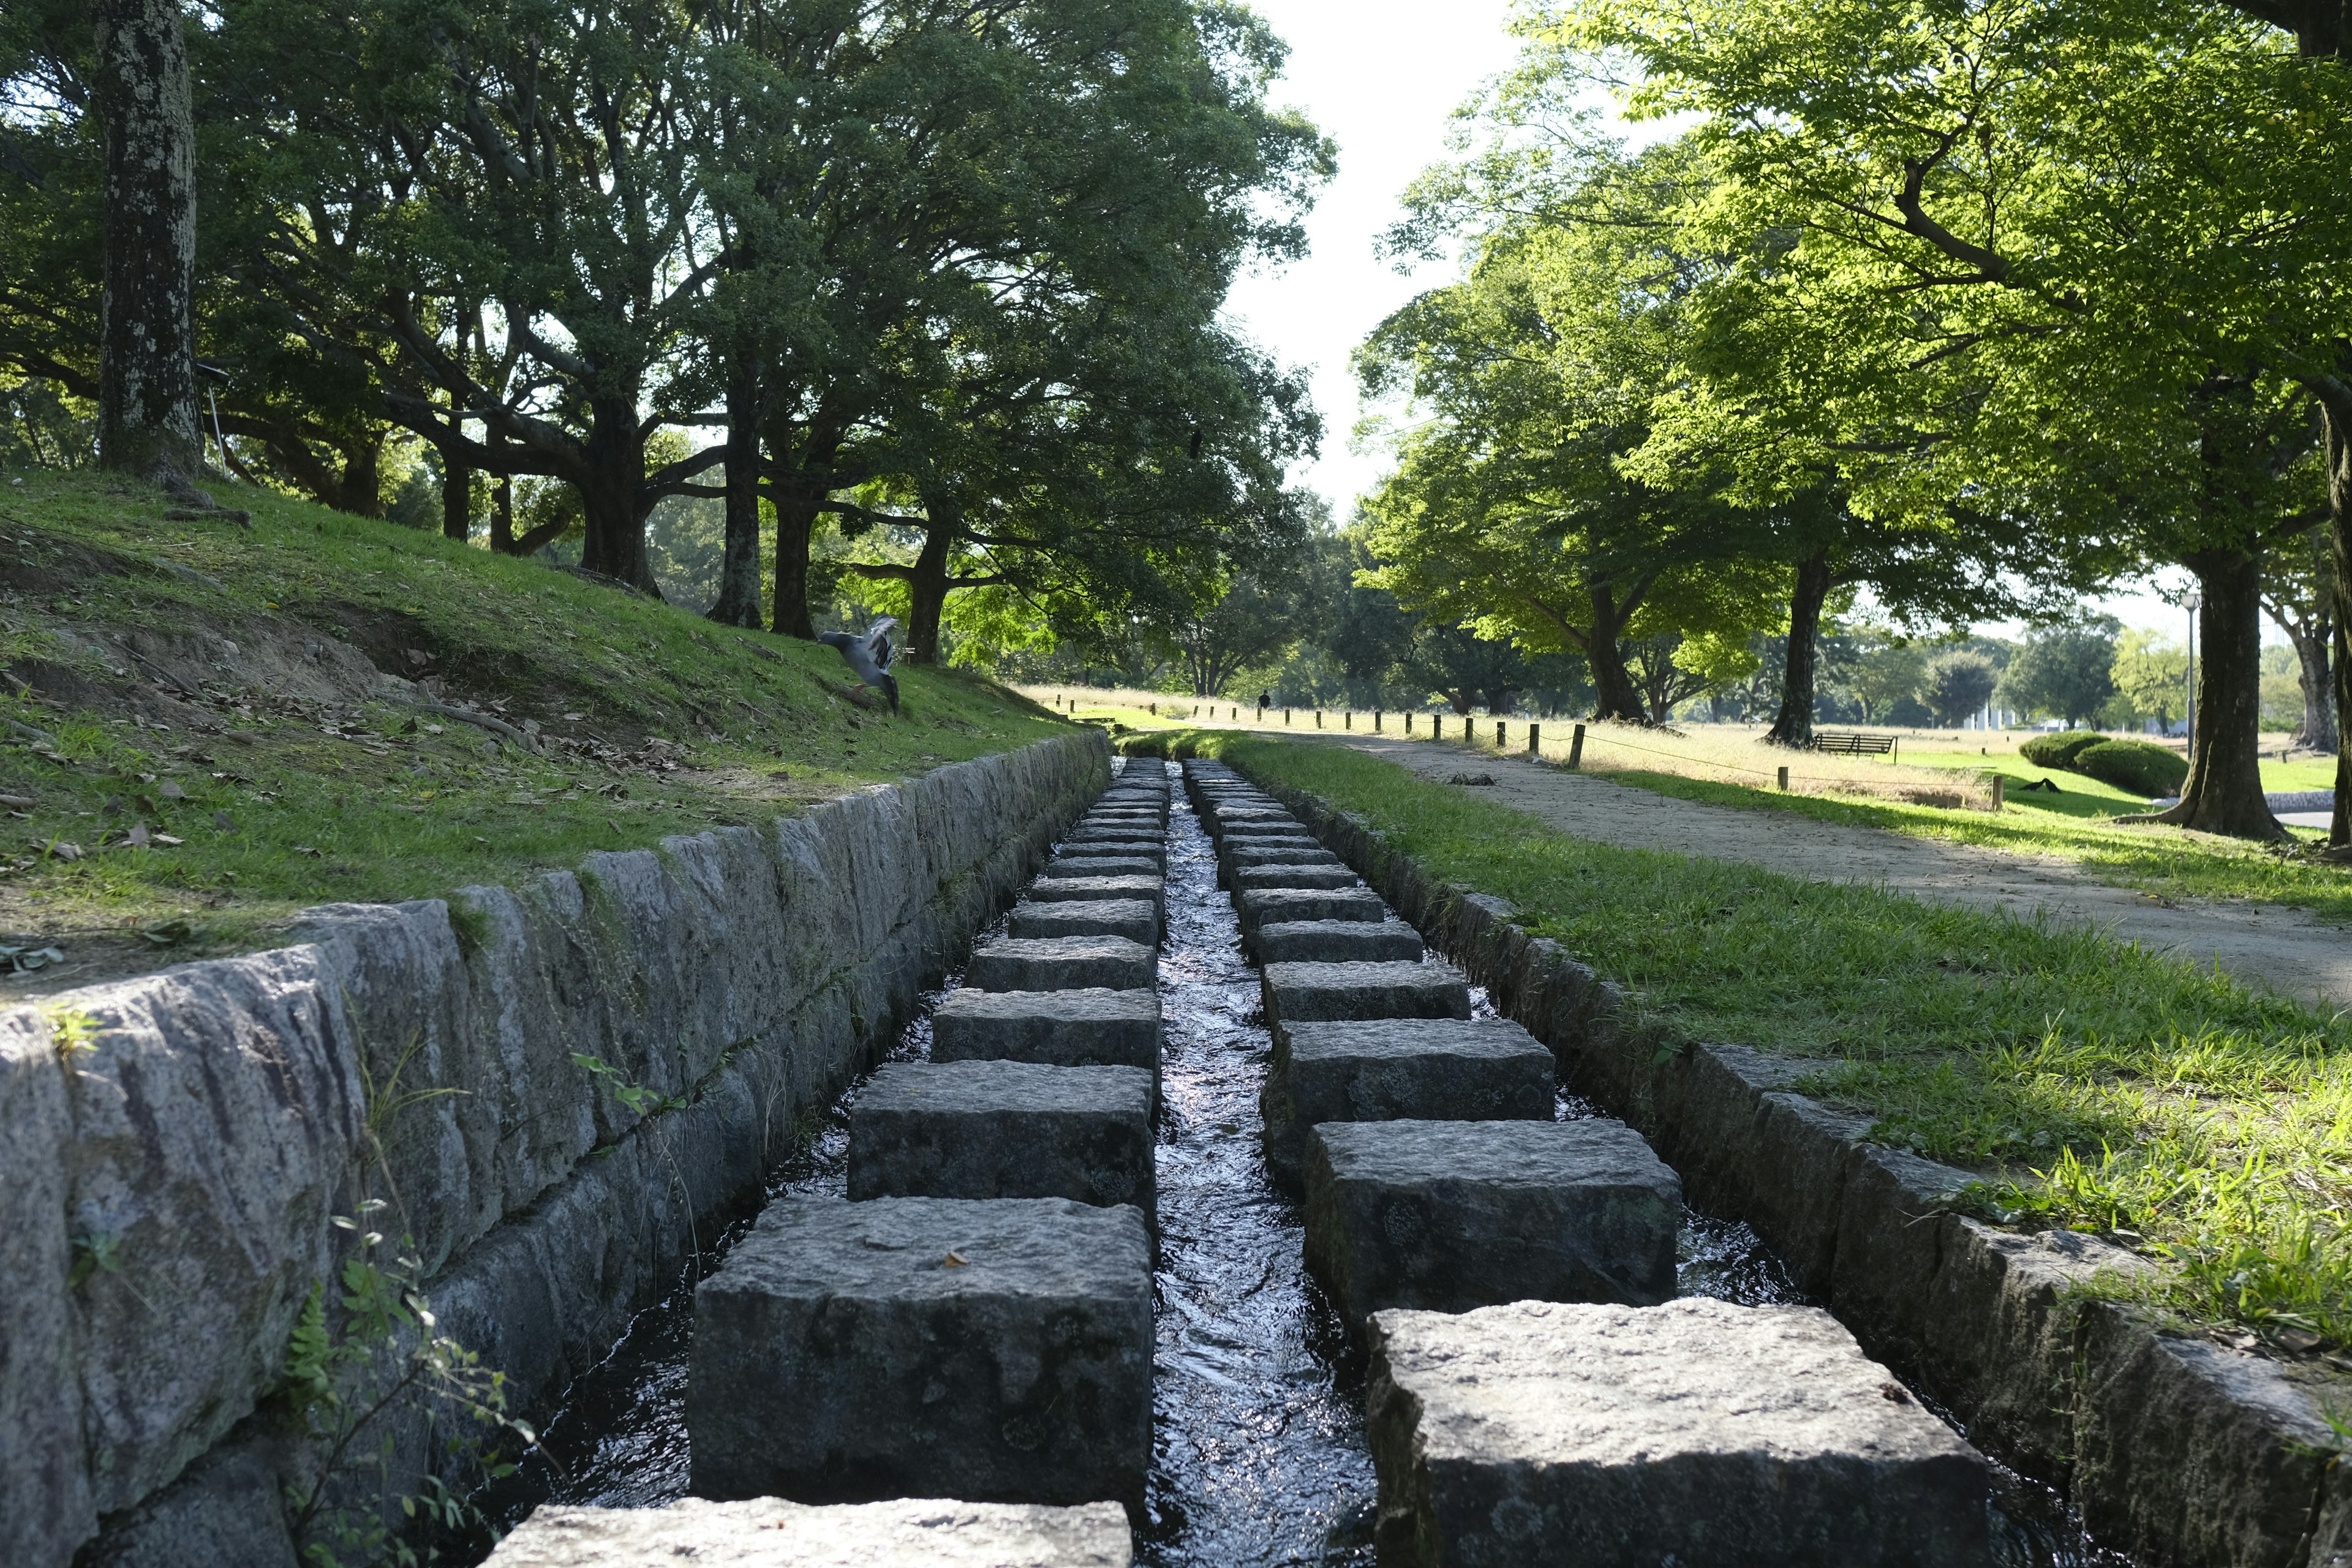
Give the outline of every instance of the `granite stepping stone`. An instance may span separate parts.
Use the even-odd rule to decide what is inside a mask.
[[[1346,920],[1276,921],[1257,924],[1245,939],[1248,951],[1260,963],[1338,963],[1419,962],[1425,954],[1425,945],[1419,932],[1402,922]]]
[[[1061,1197],[1097,1205],[1132,1204],[1149,1218],[1154,1214],[1153,1074],[1139,1068],[1121,1066],[1059,1067],[1006,1060],[890,1063],[877,1071],[850,1105],[847,1193],[853,1202],[894,1196],[983,1199]]]
[[[791,1195],[772,1204],[719,1268],[698,1286],[687,1402],[693,1494],[720,1500],[779,1496],[806,1502],[854,1502],[917,1496],[1063,1505],[1110,1500],[1139,1511],[1150,1451],[1153,1336],[1150,1239],[1140,1210],[1049,1199],[840,1199]]]
[[[1053,1066],[1129,1066],[1159,1072],[1161,1053],[1162,1011],[1157,989],[1085,988],[1047,992],[983,992],[966,985],[949,993],[932,1012],[932,1060],[1003,1059]]]
[[[699,1568],[1133,1568],[1131,1532],[1123,1509],[1111,1502],[1063,1508],[922,1499],[812,1507],[771,1497],[723,1503],[685,1497],[664,1507],[631,1510],[542,1504],[485,1560],[489,1568],[645,1568],[678,1563]]]
[[[1376,1549],[1381,1568],[1658,1568],[1658,1564],[1738,1564],[1742,1568],[1981,1568],[1994,1560],[1987,1517],[1992,1476],[1985,1460],[1904,1390],[1826,1311],[1796,1306],[1748,1307],[1694,1297],[1644,1309],[1525,1301],[1453,1315],[1414,1310],[1382,1311],[1371,1321],[1368,1437],[1378,1481]]]
[[[1153,947],[1120,937],[1063,937],[1034,939],[999,939],[976,949],[965,971],[965,985],[986,991],[1048,991],[1084,988],[1133,989],[1152,987],[1156,981],[1156,955]]]
[[[1150,856],[1054,856],[1037,874],[1041,877],[1151,877],[1155,880],[1160,875],[1160,860],[1152,860]]]
[[[1440,961],[1414,963],[1268,963],[1261,971],[1262,995],[1268,1021],[1277,1035],[1290,1024],[1387,1018],[1466,1018],[1470,1016],[1467,982],[1461,972]],[[1290,894],[1262,892],[1244,895],[1244,922],[1249,920],[1248,905],[1258,900],[1349,897],[1343,894]]]
[[[1268,1163],[1277,1179],[1294,1189],[1298,1183],[1308,1130],[1321,1123],[1391,1121],[1551,1121],[1556,1107],[1556,1068],[1552,1051],[1508,1019],[1377,1019],[1371,1021],[1293,1025],[1273,1049],[1260,1100]]]
[[[1363,886],[1359,876],[1344,865],[1328,866],[1280,864],[1237,868],[1231,879],[1237,891],[1246,891],[1262,889],[1339,889]]]
[[[1302,838],[1311,844],[1318,844],[1296,819],[1285,817],[1224,824],[1212,835],[1221,848],[1229,844],[1244,841],[1274,840]]]
[[[1165,925],[1164,880],[1158,873],[1130,873],[1119,875],[1075,874],[1066,876],[1045,875],[1026,888],[1024,897],[1035,902],[1141,899],[1152,903],[1157,917]]]
[[[1673,1296],[1681,1204],[1680,1180],[1632,1129],[1612,1120],[1572,1121],[1395,1121],[1316,1123],[1306,1140],[1304,1168],[1307,1266],[1330,1296],[1351,1336],[1372,1312],[1393,1306],[1454,1312],[1524,1299],[1650,1305]]]
[[[1360,887],[1328,889],[1252,888],[1236,893],[1234,900],[1244,935],[1252,935],[1258,925],[1282,922],[1346,921],[1374,923],[1387,920],[1389,911],[1377,894]],[[1363,1016],[1429,1016],[1419,1013],[1399,1015],[1375,1013]]]
[[[1337,854],[1324,848],[1278,843],[1240,842],[1219,857],[1234,869],[1246,869],[1266,865],[1339,867],[1345,864]]]
[[[1156,946],[1160,934],[1154,905],[1141,899],[1090,901],[1021,901],[1012,911],[1008,934],[1016,939],[1042,939],[1068,937],[1118,936],[1149,946]]]

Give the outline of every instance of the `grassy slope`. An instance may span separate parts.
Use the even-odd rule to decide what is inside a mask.
[[[2327,1020],[2220,977],[2087,935],[1922,904],[1857,887],[1817,884],[1727,862],[1578,841],[1526,816],[1346,748],[1192,731],[1176,739],[1361,814],[1435,874],[1511,900],[1525,924],[1625,984],[1670,1039],[1729,1040],[1824,1063],[1810,1088],[1879,1118],[1879,1138],[1984,1172],[1987,1205],[2107,1234],[2175,1260],[2169,1300],[2194,1319],[2239,1321],[2293,1348],[2315,1333],[2330,1345],[2352,1344],[2352,1239],[2339,1227],[2352,1188],[2352,1020]]]
[[[32,802],[0,818],[0,931],[9,945],[58,946],[67,962],[10,983],[20,993],[269,942],[292,911],[320,901],[413,898],[575,863],[588,849],[648,846],[661,835],[790,810],[866,784],[1068,731],[1068,725],[1000,687],[950,671],[905,669],[903,715],[863,704],[837,655],[816,645],[730,629],[560,571],[259,492],[235,489],[254,524],[163,521],[159,495],[94,476],[40,472],[0,488],[0,646],[11,679],[0,717],[55,736],[54,756],[35,750],[22,729],[0,738],[0,794]],[[477,702],[513,725],[541,725],[544,756],[500,741],[475,725],[355,690],[303,699],[284,652],[329,637],[352,645],[379,668],[441,678],[446,703]],[[142,847],[119,842],[135,825],[184,841]],[[58,842],[86,851],[70,862],[44,852]],[[155,666],[121,656],[130,637]]]

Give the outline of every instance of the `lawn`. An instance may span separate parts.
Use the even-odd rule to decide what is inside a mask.
[[[1623,984],[1670,1041],[1727,1040],[1822,1064],[1806,1087],[1876,1119],[1875,1137],[1980,1173],[1976,1200],[1989,1215],[2093,1230],[2168,1261],[2160,1299],[2189,1320],[2242,1323],[2285,1349],[2352,1345],[2352,1242],[2341,1222],[2352,1188],[2352,1020],[2327,1018],[2218,976],[2078,931],[2054,931],[2000,916],[1929,906],[1862,887],[1812,883],[1742,865],[1571,839],[1529,816],[1358,752],[1230,731],[1185,731],[1171,740],[1360,815],[1437,877],[1508,899],[1522,922]]]
[[[0,973],[16,994],[270,943],[297,910],[322,901],[404,900],[573,865],[590,849],[651,846],[664,835],[793,811],[846,791],[1060,733],[1071,726],[1003,688],[956,671],[904,668],[898,716],[859,690],[832,649],[729,627],[569,573],[235,485],[220,490],[253,521],[163,521],[161,495],[100,476],[36,471],[0,487],[0,643],[10,687],[0,698]],[[362,690],[306,652],[331,638],[433,687]]]

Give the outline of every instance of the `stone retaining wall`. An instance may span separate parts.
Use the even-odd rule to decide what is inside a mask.
[[[601,854],[518,888],[468,888],[450,900],[309,910],[294,946],[73,992],[0,1015],[0,1561],[19,1568],[89,1564],[290,1563],[277,1504],[278,1446],[251,1412],[283,1368],[289,1331],[309,1289],[337,1265],[337,1216],[366,1188],[394,1202],[378,1227],[415,1238],[443,1328],[502,1370],[523,1406],[597,1361],[698,1241],[698,1226],[742,1194],[793,1146],[796,1128],[876,1053],[1108,776],[1103,740],[1088,733],[953,766],[768,823],[666,839],[657,849]],[[573,1057],[600,1057],[622,1080],[688,1101],[641,1121]],[[51,1019],[60,1008],[85,1009],[101,1026],[92,1052],[61,1060]]]
[[[1670,1049],[1637,1022],[1623,993],[1550,940],[1528,936],[1504,901],[1438,881],[1359,820],[1284,784],[1257,779],[1438,949],[1488,990],[1496,1007],[1554,1048],[1565,1085],[1643,1131],[1701,1209],[1746,1220],[1867,1348],[1955,1415],[1975,1445],[2064,1493],[2101,1541],[2153,1563],[2212,1568],[2352,1568],[2352,1480],[2327,1415],[2352,1421],[2345,1381],[2159,1329],[2147,1315],[2076,1291],[2100,1270],[2141,1270],[2145,1261],[2091,1237],[2059,1231],[2016,1235],[1948,1211],[1947,1198],[1969,1174],[1865,1141],[1868,1125],[1790,1089],[1810,1065],[1727,1045]]]

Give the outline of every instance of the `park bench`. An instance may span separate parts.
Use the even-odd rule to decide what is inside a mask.
[[[1815,732],[1811,748],[1821,752],[1843,754],[1895,754],[1898,737],[1862,732],[1825,731]]]

